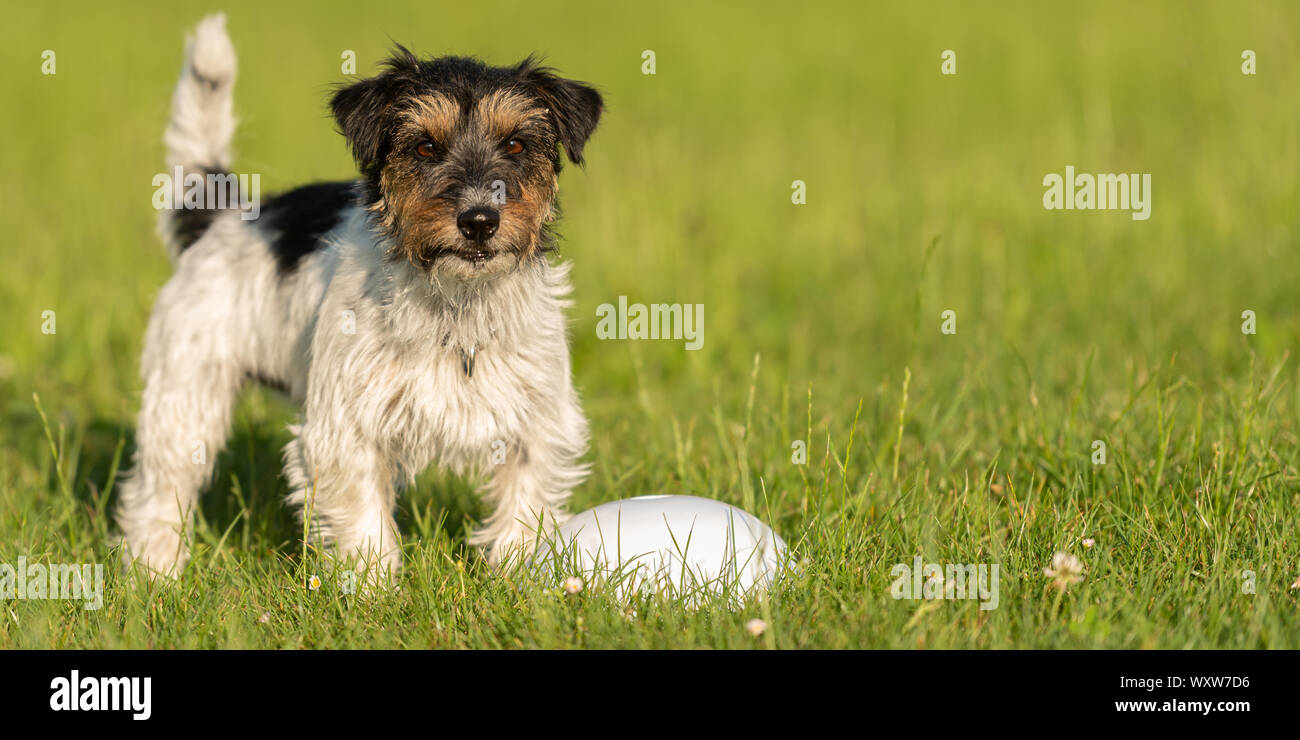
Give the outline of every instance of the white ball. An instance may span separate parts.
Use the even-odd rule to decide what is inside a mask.
[[[558,535],[543,540],[531,565],[542,573],[578,574],[591,583],[610,583],[622,598],[647,588],[693,601],[705,592],[741,597],[770,586],[786,566],[786,544],[775,532],[756,517],[736,507],[710,499],[678,495],[651,495],[605,503],[571,517],[558,531]]]

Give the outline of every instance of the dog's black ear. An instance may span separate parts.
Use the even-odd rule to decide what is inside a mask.
[[[413,54],[399,44],[390,59],[385,62],[386,71],[380,75],[353,83],[337,90],[331,98],[331,110],[341,132],[347,141],[357,163],[363,173],[378,165],[387,139],[394,104],[408,91],[419,62]]]
[[[520,65],[539,99],[550,109],[560,140],[570,160],[579,165],[583,164],[583,148],[595,129],[603,110],[603,99],[597,91],[587,84],[559,77],[549,68],[536,66],[531,57]]]

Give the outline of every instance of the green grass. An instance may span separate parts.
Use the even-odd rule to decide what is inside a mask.
[[[105,562],[106,604],[94,613],[62,600],[0,602],[0,647],[1299,648],[1300,476],[1300,325],[1296,174],[1300,169],[1300,9],[1289,3],[1094,2],[1069,10],[1059,4],[927,3],[923,12],[883,3],[493,4],[223,3],[239,56],[237,170],[261,173],[263,191],[353,172],[322,103],[347,48],[367,74],[393,38],[425,53],[469,53],[508,62],[538,50],[564,72],[600,85],[610,106],[581,169],[562,174],[564,256],[574,261],[573,364],[593,430],[593,477],[574,494],[574,509],[650,492],[690,493],[748,506],[792,543],[802,569],[767,599],[739,610],[650,600],[630,611],[596,589],[566,597],[522,574],[494,576],[463,540],[481,509],[471,482],[429,472],[399,505],[408,563],[397,591],[354,595],[303,586],[312,574],[328,575],[282,504],[279,456],[294,410],[261,390],[246,394],[197,526],[197,556],[179,583],[152,585],[121,576],[105,506],[132,448],[139,348],[151,301],[170,270],[154,233],[150,178],[162,168],[161,134],[186,32],[208,8],[171,3],[129,13],[98,4],[38,3],[11,6],[0,34],[1,223],[5,224],[0,298],[0,561]],[[1070,165],[1089,172],[1152,172],[1153,216],[1043,210],[1041,179]],[[705,347],[687,353],[680,342],[598,341],[595,307],[625,294],[631,301],[705,304]],[[891,568],[920,554],[927,562],[1000,564],[1000,606],[890,598]],[[1042,573],[1057,550],[1083,558],[1087,579],[1058,594]],[[939,75],[941,50],[957,51],[958,75]],[[1257,51],[1259,74],[1241,75],[1241,50]],[[41,50],[57,51],[57,75],[40,75]],[[656,50],[657,75],[641,75],[642,50]],[[794,179],[808,183],[807,205],[790,204]],[[1242,335],[1240,313],[1257,312],[1258,334]],[[957,312],[957,334],[940,333],[941,312]],[[808,464],[791,464],[793,441],[808,443]],[[1107,464],[1091,463],[1093,440],[1106,442]],[[41,333],[45,310],[56,311],[57,334]],[[769,625],[757,640],[744,627],[756,616]],[[1243,593],[1243,571],[1255,573],[1255,594]]]

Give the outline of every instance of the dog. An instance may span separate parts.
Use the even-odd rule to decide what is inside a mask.
[[[233,206],[164,209],[159,224],[175,270],[156,298],[145,337],[140,370],[144,385],[132,469],[125,475],[115,513],[126,561],[174,578],[189,562],[192,514],[226,437],[237,395],[251,381],[278,388],[303,407],[283,456],[289,497],[311,538],[327,552],[372,575],[394,575],[401,566],[401,543],[393,513],[398,491],[430,464],[486,478],[481,491],[494,510],[469,539],[497,567],[536,544],[540,532],[563,522],[566,498],[587,475],[588,428],[572,378],[566,323],[569,264],[547,257],[555,248],[556,192],[563,155],[577,165],[605,107],[598,91],[527,59],[515,66],[493,67],[463,56],[421,60],[398,45],[378,75],[338,87],[329,108],[359,168],[359,180],[309,185],[266,199],[255,218]],[[189,39],[165,137],[168,167],[202,183],[230,174],[235,54],[222,15],[203,19]]]

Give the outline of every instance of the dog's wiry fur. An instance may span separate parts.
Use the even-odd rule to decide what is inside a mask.
[[[309,186],[268,200],[254,222],[232,212],[165,211],[162,228],[176,271],[161,291],[150,318],[141,365],[144,386],[133,469],[123,482],[117,516],[128,557],[155,572],[174,575],[187,563],[192,512],[226,436],[236,395],[250,379],[280,387],[304,407],[284,456],[290,496],[320,542],[374,574],[394,572],[401,562],[394,512],[396,491],[430,463],[488,476],[483,492],[495,510],[471,538],[495,564],[525,549],[541,527],[562,521],[566,497],[583,478],[587,428],[571,378],[565,322],[568,265],[548,263],[561,149],[578,164],[603,107],[597,92],[529,62],[498,69],[461,57],[421,61],[400,48],[380,75],[343,87],[332,97],[332,112],[362,171],[358,183]],[[204,19],[189,44],[166,135],[169,164],[193,172],[229,172],[235,59],[222,17]],[[495,214],[500,221],[491,234],[458,229],[458,218],[476,208]]]

